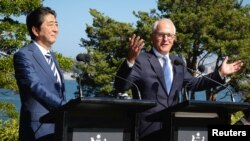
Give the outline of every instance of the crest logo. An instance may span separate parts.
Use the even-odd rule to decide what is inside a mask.
[[[203,135],[201,138],[200,132],[197,132],[196,135],[192,135],[192,141],[205,141],[205,137]]]
[[[97,134],[95,139],[95,137],[93,137],[89,138],[92,140],[90,141],[109,141],[105,138],[102,140],[101,138],[101,134]]]

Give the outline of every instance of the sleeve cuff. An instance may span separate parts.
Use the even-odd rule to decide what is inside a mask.
[[[127,66],[128,64],[129,68],[131,68],[135,65],[133,64],[128,61],[127,62]]]

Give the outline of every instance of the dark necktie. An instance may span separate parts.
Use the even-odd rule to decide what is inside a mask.
[[[54,62],[52,57],[49,51],[46,55],[45,53],[45,57],[47,58],[47,61],[52,71],[55,78],[56,78],[57,82],[61,84],[60,80],[59,76],[60,77],[57,69]]]
[[[172,86],[173,77],[172,72],[170,67],[171,67],[168,61],[168,59],[169,58],[165,57],[163,59],[163,69],[165,82],[167,89],[168,95],[170,94],[171,84]]]

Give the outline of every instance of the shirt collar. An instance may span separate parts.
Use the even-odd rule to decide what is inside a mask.
[[[154,47],[153,50],[158,59],[161,58],[168,58],[169,60],[169,53],[168,53],[165,55],[160,54]]]
[[[39,49],[42,53],[44,55],[48,53],[49,52],[51,51],[47,50],[40,45],[35,41],[33,41],[34,43]]]

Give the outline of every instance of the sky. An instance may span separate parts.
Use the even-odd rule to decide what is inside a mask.
[[[132,14],[133,11],[137,12],[139,11],[150,12],[151,9],[157,9],[157,0],[44,0],[43,5],[51,8],[56,11],[57,15],[57,20],[59,24],[59,34],[56,42],[53,44],[52,49],[57,52],[62,53],[64,56],[74,58],[78,55],[76,54],[87,52],[83,47],[80,47],[80,38],[88,38],[85,32],[86,24],[91,25],[93,18],[89,12],[90,8],[94,9],[115,20],[120,22],[133,23],[135,24],[138,19]]]
[[[54,44],[52,48],[53,50],[62,54],[67,57],[76,58],[77,54],[87,52],[83,47],[80,47],[80,38],[88,38],[85,32],[86,24],[91,25],[93,18],[89,12],[90,8],[95,9],[107,16],[117,21],[135,24],[138,19],[131,13],[134,11],[136,12],[141,11],[147,12],[149,13],[151,9],[157,9],[157,0],[44,0],[43,5],[50,7],[56,11],[57,15],[57,20],[59,24],[59,34],[57,40]],[[244,0],[243,3],[246,4],[250,4],[250,0]]]

